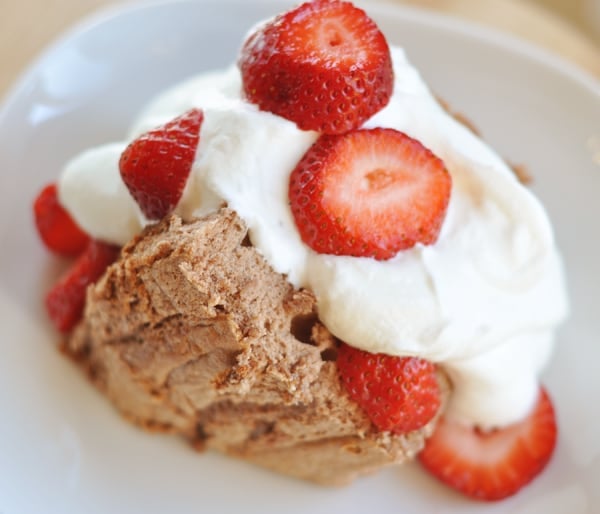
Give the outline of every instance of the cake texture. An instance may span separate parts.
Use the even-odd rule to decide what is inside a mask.
[[[149,228],[123,248],[120,259],[110,267],[100,281],[88,289],[84,318],[69,338],[65,347],[89,372],[91,378],[125,416],[142,427],[181,434],[200,449],[214,449],[290,475],[329,485],[347,483],[357,476],[414,457],[434,427],[435,419],[422,429],[401,436],[377,430],[359,406],[349,398],[340,381],[335,361],[337,341],[317,319],[313,293],[292,287],[283,275],[274,272],[257,250],[250,245],[245,224],[231,209],[223,208],[217,212],[187,224],[174,215]]]

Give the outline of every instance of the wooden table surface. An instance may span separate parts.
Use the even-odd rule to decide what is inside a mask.
[[[446,13],[511,33],[545,48],[571,61],[600,78],[600,47],[575,26],[551,11],[529,0],[386,0],[415,5]],[[0,0],[0,98],[4,96],[18,76],[39,53],[63,31],[82,18],[102,8],[124,2],[124,0]]]

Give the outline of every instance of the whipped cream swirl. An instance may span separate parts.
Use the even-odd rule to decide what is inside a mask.
[[[237,68],[205,74],[164,93],[148,106],[134,125],[127,141],[195,106],[205,111],[200,142],[191,174],[176,212],[186,220],[213,211],[225,202],[245,220],[253,244],[277,272],[285,273],[293,286],[310,288],[316,294],[320,319],[332,333],[349,344],[372,352],[423,357],[444,366],[454,386],[448,413],[462,420],[485,427],[506,425],[527,415],[538,392],[538,376],[551,354],[555,328],[565,318],[568,308],[561,262],[547,215],[537,199],[522,185],[499,156],[439,105],[413,66],[409,64],[402,49],[392,48],[395,78],[394,93],[388,105],[369,120],[364,127],[390,127],[404,132],[427,146],[444,161],[454,181],[447,214],[437,243],[429,246],[418,245],[387,260],[317,254],[301,242],[287,200],[289,173],[319,134],[300,130],[292,122],[260,110],[242,99],[240,77]],[[148,223],[120,180],[117,161],[126,141],[93,148],[70,161],[59,180],[59,198],[80,225],[94,237],[124,245]]]

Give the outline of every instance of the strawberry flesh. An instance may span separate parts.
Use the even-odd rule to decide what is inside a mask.
[[[84,250],[89,241],[89,237],[76,223],[60,203],[56,184],[52,183],[43,188],[35,200],[33,207],[35,223],[40,237],[47,248],[56,254],[69,257],[77,256]]]
[[[367,130],[358,130],[342,135],[323,135],[310,148],[292,172],[289,187],[290,206],[302,240],[318,253],[387,259],[419,243],[426,245],[434,243],[437,239],[446,213],[451,191],[451,178],[442,161],[420,143],[401,132],[391,129],[376,128]]]
[[[393,89],[393,73],[389,48],[384,36],[364,11],[347,2],[332,0],[314,0],[280,15],[260,28],[248,38],[242,49],[239,61],[245,96],[262,110],[268,111],[295,122],[299,128],[333,134],[343,133],[361,126],[365,121],[388,103]]]
[[[341,380],[350,397],[362,407],[376,427],[398,434],[404,434],[423,427],[434,417],[440,406],[440,394],[435,367],[431,362],[413,357],[399,357],[381,354],[373,354],[342,343],[338,351],[337,364]]]
[[[542,387],[537,402],[527,419],[507,427],[486,432],[443,418],[419,455],[420,462],[428,471],[444,483],[470,497],[485,501],[494,501],[503,499],[514,494],[536,477],[547,465],[555,448],[557,436],[557,429],[554,411],[550,398]]]
[[[144,134],[132,142],[122,153],[119,164],[122,179],[144,214],[149,220],[159,220],[174,210],[180,200],[193,164],[199,140],[199,134],[203,119],[203,112],[199,109],[192,109],[164,125]]]
[[[80,319],[84,308],[87,287],[97,281],[111,263],[115,261],[119,254],[120,248],[95,240],[90,240],[84,251],[77,259],[66,273],[53,287],[46,296],[46,308],[50,318],[59,331],[64,332],[71,330]]]

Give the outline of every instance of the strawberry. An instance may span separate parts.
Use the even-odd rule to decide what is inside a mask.
[[[75,256],[81,253],[89,242],[89,237],[75,222],[70,215],[59,202],[56,184],[52,183],[43,188],[35,200],[33,207],[35,223],[39,234],[46,247],[57,254],[65,256]]]
[[[381,430],[391,431],[398,434],[407,433],[425,426],[433,417],[440,407],[440,393],[434,365],[430,362],[414,357],[400,357],[381,354],[373,354],[342,343],[338,351],[337,364],[341,380],[350,397],[362,407],[373,423]]]
[[[365,121],[388,103],[393,90],[393,72],[389,48],[385,38],[376,25],[363,11],[349,3],[335,0],[313,0],[278,16],[261,27],[248,38],[242,48],[238,63],[241,72],[245,96],[262,110],[274,113],[296,123],[299,128],[334,134],[343,133],[361,126]]]
[[[84,251],[73,264],[66,274],[54,286],[46,296],[46,308],[49,315],[58,330],[62,332],[68,332],[78,322],[81,317],[84,306],[87,287],[98,280],[108,266],[115,261],[119,253],[119,248],[91,239]]]
[[[174,210],[181,197],[191,170],[199,140],[199,133],[203,118],[203,112],[199,109],[192,109],[164,125],[144,134],[132,142],[122,153],[119,164],[122,179],[144,214],[149,220],[159,220]]]
[[[537,404],[526,419],[507,427],[486,432],[443,418],[419,455],[420,462],[427,470],[443,482],[470,497],[487,501],[499,500],[514,494],[541,472],[550,460],[556,443],[557,430],[553,406],[549,397],[545,390],[541,388]]]
[[[375,258],[381,260],[392,258],[398,251],[410,248],[417,243],[430,244],[436,242],[446,211],[451,191],[451,178],[442,161],[417,141],[393,129],[376,128],[368,130],[358,130],[342,135],[322,135],[305,154],[291,174],[289,189],[290,206],[302,240],[318,253]]]

